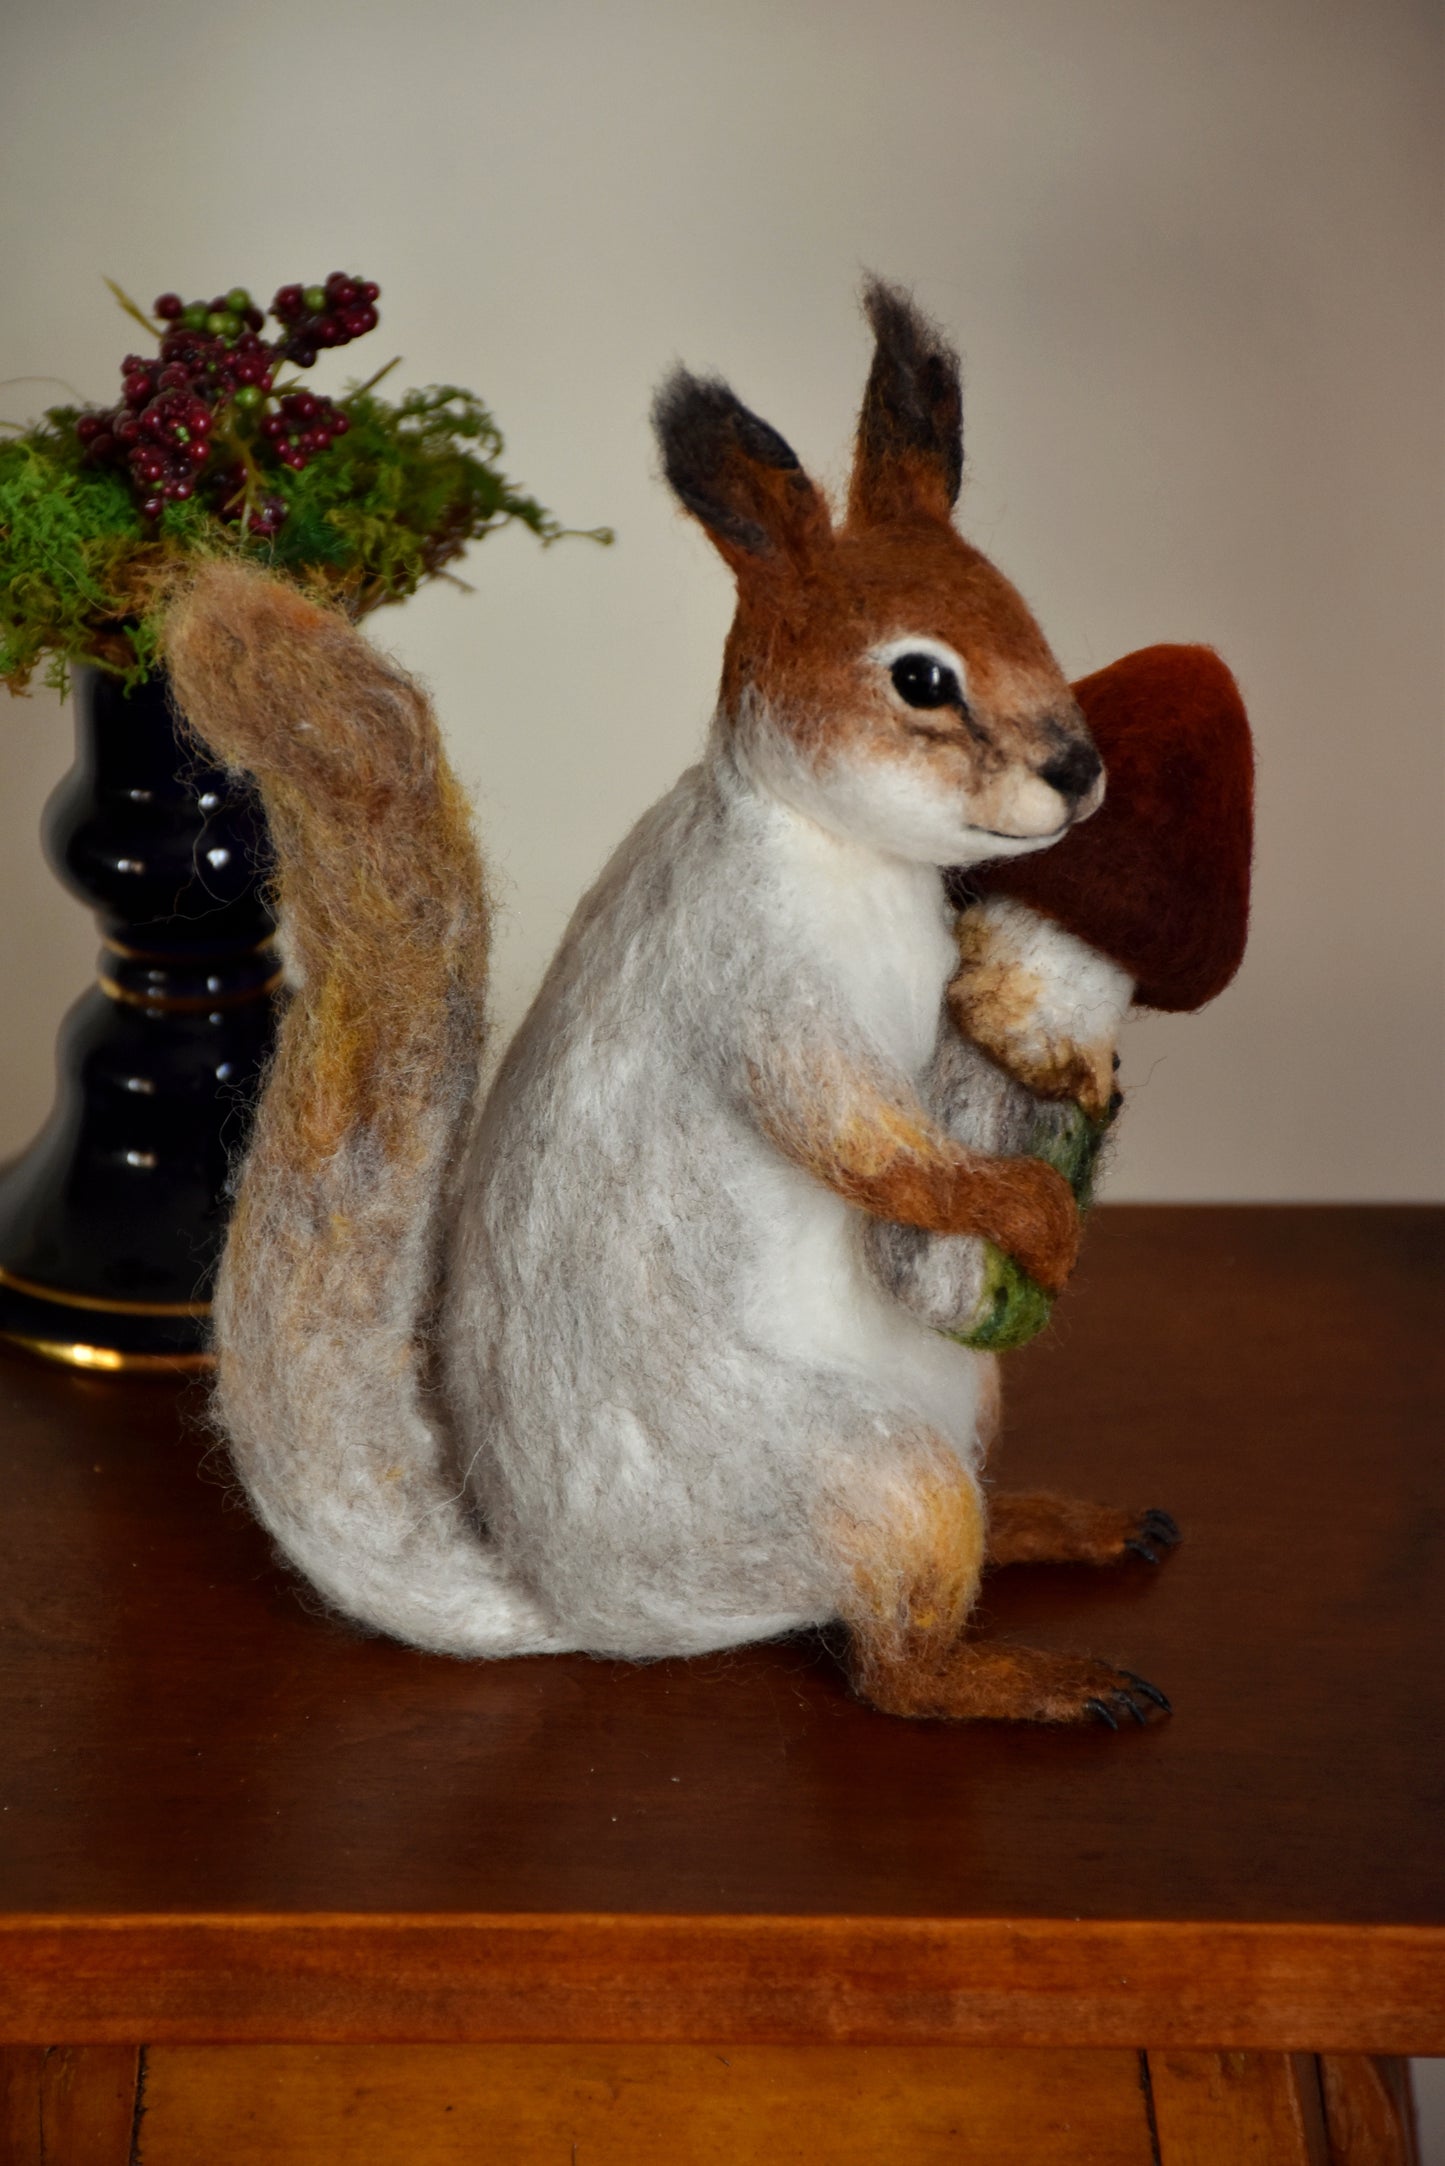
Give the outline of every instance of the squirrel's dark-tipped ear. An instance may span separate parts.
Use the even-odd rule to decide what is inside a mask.
[[[958,357],[943,335],[902,290],[874,277],[866,280],[862,302],[875,336],[875,350],[859,419],[849,507],[851,519],[862,524],[923,514],[948,521],[960,488],[963,462],[961,386]]]
[[[784,562],[799,569],[811,550],[826,540],[832,528],[826,504],[779,433],[744,406],[726,384],[678,369],[663,383],[654,400],[653,421],[669,483],[683,505],[698,518],[724,557],[739,571]]]

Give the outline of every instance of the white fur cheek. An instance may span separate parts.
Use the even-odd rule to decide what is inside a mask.
[[[979,840],[969,821],[967,801],[962,791],[951,798],[930,774],[902,761],[854,758],[835,753],[819,766],[803,759],[758,701],[740,720],[735,746],[739,763],[755,784],[835,834],[896,857],[937,867],[977,861]]]
[[[843,756],[833,761],[819,782],[821,800],[848,832],[878,848],[906,858],[942,866],[958,863],[973,834],[962,791],[953,802],[930,773],[902,763],[852,760]]]

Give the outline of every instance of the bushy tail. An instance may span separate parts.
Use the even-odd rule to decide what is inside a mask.
[[[254,1126],[216,1294],[217,1408],[254,1508],[286,1554],[332,1603],[355,1619],[426,1647],[460,1653],[507,1654],[558,1646],[541,1611],[508,1576],[471,1521],[441,1433],[427,1409],[423,1324],[435,1301],[442,1196],[472,1108],[483,1038],[488,929],[486,893],[466,806],[423,692],[338,615],[256,571],[219,563],[204,568],[170,613],[165,652],[180,707],[214,754],[258,783],[272,830],[289,973],[295,988]]]

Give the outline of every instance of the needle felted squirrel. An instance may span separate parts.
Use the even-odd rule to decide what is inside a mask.
[[[1024,902],[993,897],[978,953],[961,963],[939,869],[1020,858],[1059,840],[1101,802],[1102,765],[1074,697],[1020,596],[951,525],[962,460],[957,360],[904,295],[875,281],[865,295],[876,342],[841,524],[782,438],[717,381],[674,374],[654,410],[668,481],[735,572],[739,598],[706,755],[638,824],[579,906],[535,1003],[479,1104],[487,938],[486,895],[465,806],[420,690],[337,616],[253,571],[212,565],[172,611],[166,653],[181,706],[218,755],[259,782],[271,823],[293,995],[243,1171],[217,1297],[218,1411],[253,1506],[288,1558],[348,1617],[429,1648],[472,1657],[580,1650],[637,1658],[682,1655],[840,1621],[855,1689],[896,1714],[1068,1722],[1150,1711],[1163,1695],[1105,1662],[973,1641],[966,1623],[988,1557],[1111,1557],[1171,1531],[1161,1519],[1040,1498],[986,1505],[979,1472],[995,1418],[994,1358],[949,1336],[976,1298],[980,1255],[1002,1254],[1047,1297],[1067,1280],[1080,1230],[1069,1182],[1036,1155],[1001,1156],[1049,1097],[957,1027],[1004,941],[1062,954],[1071,993],[1025,965],[999,1028],[1024,1042],[1037,1013],[1068,1085],[1095,1101],[1134,976]]]

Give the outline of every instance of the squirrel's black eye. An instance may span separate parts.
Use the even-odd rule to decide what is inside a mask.
[[[910,652],[901,656],[892,664],[891,677],[894,688],[907,705],[920,709],[935,709],[951,705],[962,706],[961,689],[955,672],[935,657],[923,652]]]

